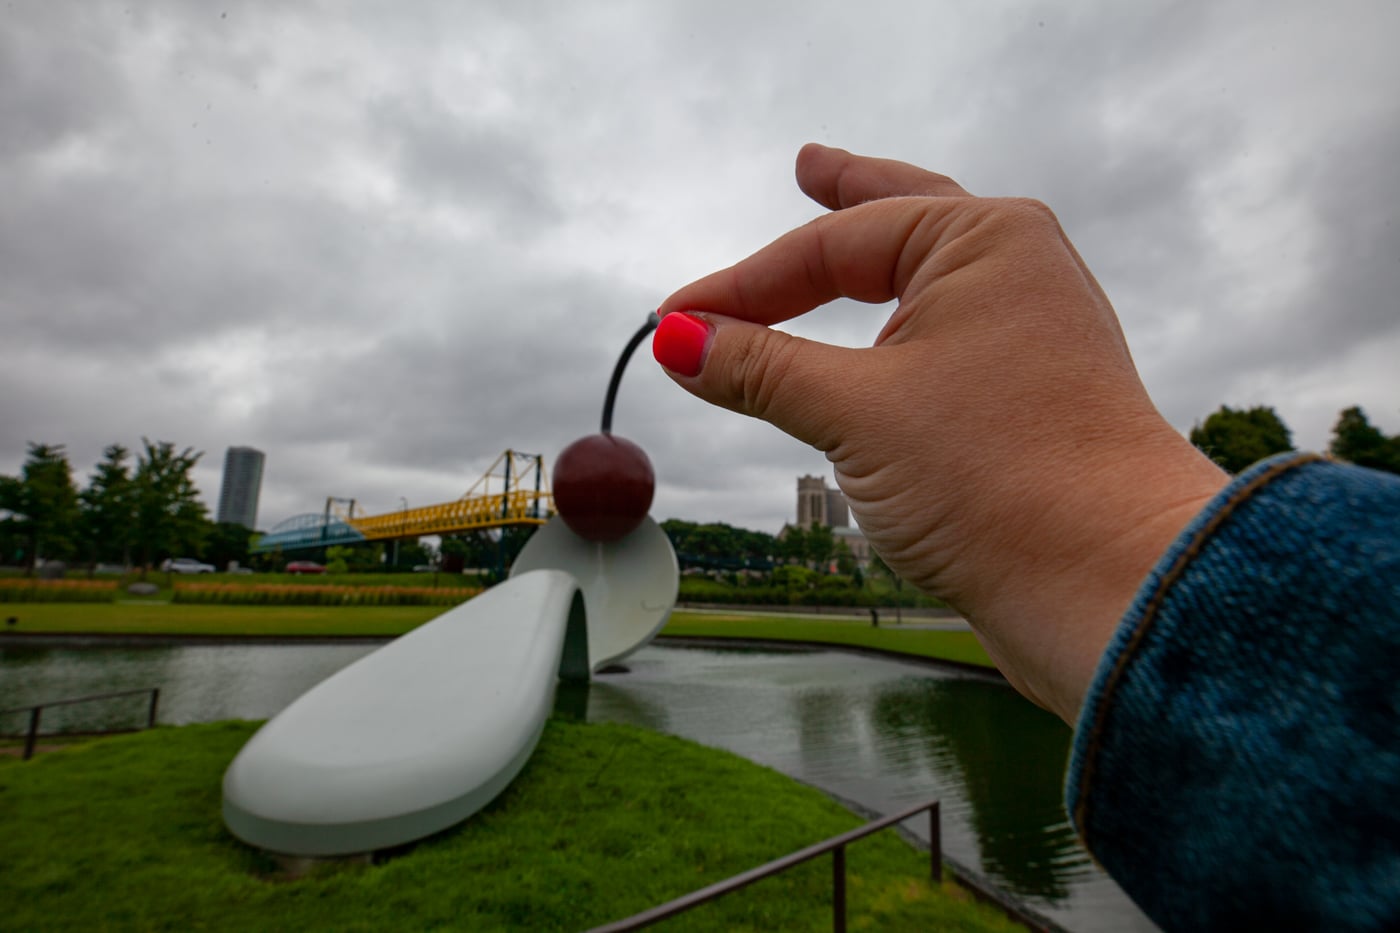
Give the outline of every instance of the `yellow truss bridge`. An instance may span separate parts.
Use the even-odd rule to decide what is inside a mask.
[[[329,496],[322,513],[308,513],[285,520],[261,538],[253,550],[258,553],[304,549],[371,541],[443,535],[514,525],[542,525],[554,512],[542,455],[506,450],[462,497],[450,502],[372,515],[355,515],[356,501]]]

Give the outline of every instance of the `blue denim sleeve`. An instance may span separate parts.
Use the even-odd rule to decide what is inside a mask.
[[[1090,851],[1150,917],[1167,930],[1287,929],[1400,930],[1400,478],[1311,456],[1291,454],[1264,461],[1237,478],[1180,536],[1144,583],[1100,662],[1079,718],[1067,780],[1066,801],[1074,824]]]

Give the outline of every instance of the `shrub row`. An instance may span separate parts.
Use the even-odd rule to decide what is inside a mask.
[[[41,580],[17,578],[0,578],[0,603],[34,603],[38,602],[97,603],[114,601],[117,591],[117,582],[110,580]]]
[[[898,593],[892,591],[880,593],[852,585],[824,585],[820,583],[811,588],[793,588],[771,585],[734,586],[702,578],[682,578],[679,599],[686,603],[848,607],[891,607],[897,604],[907,608],[922,607],[940,607],[944,604],[908,586]]]
[[[454,606],[478,594],[480,588],[449,588],[382,586],[373,587],[330,584],[311,585],[220,583],[192,583],[176,583],[172,602],[188,604],[363,606]]]

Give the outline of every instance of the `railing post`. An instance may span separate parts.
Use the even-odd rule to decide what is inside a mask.
[[[620,933],[644,928],[687,911],[739,889],[830,852],[832,856],[832,889],[833,929],[841,933],[845,932],[847,907],[845,846],[879,831],[915,818],[925,810],[930,810],[933,847],[933,862],[935,879],[941,881],[941,850],[938,827],[938,805],[937,801],[919,805],[874,821],[863,826],[816,844],[624,919],[592,928],[588,933]]]
[[[833,911],[833,930],[837,933],[845,933],[846,927],[845,846],[838,846],[832,850],[833,862],[833,893],[832,897]]]
[[[14,714],[29,711],[29,723],[25,738],[23,753],[23,760],[31,759],[36,750],[42,712],[46,706],[63,706],[149,693],[150,697],[147,728],[152,728],[156,725],[159,697],[159,688],[150,688],[145,690],[135,689],[53,701],[32,706],[21,706],[0,710],[0,714]]]
[[[31,709],[29,725],[23,755],[23,760],[28,760],[32,758],[34,752],[37,737],[42,706],[36,706]]]
[[[941,884],[941,830],[940,807],[939,801],[934,801],[929,809],[930,829],[930,838],[931,880],[935,886]]]

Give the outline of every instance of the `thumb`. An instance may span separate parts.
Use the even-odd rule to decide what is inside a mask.
[[[832,413],[851,407],[850,373],[859,371],[853,356],[867,351],[837,347],[797,337],[765,326],[717,314],[691,311],[666,313],[653,336],[653,355],[675,382],[693,394],[710,403],[769,422],[790,435],[826,452],[836,447],[839,421]]]

